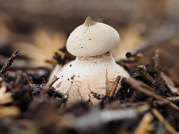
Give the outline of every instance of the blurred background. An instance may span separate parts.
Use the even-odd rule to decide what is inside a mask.
[[[88,0],[33,0],[0,0],[0,65],[5,64],[4,63],[14,50],[18,49],[22,54],[14,64],[15,67],[45,67],[52,68],[56,62],[53,59],[55,52],[64,55],[59,52],[61,49],[65,54],[65,49],[63,50],[66,39],[71,31],[77,26],[83,23],[84,19],[88,16],[92,16],[95,20],[106,23],[116,28],[119,32],[121,36],[121,41],[119,47],[113,52],[116,60],[119,60],[125,57],[126,52],[143,52],[146,57],[142,62],[148,62],[150,58],[155,54],[155,50],[160,50],[161,62],[167,69],[172,68],[170,74],[176,74],[177,68],[178,67],[177,62],[179,46],[178,36],[179,24],[179,0]]]

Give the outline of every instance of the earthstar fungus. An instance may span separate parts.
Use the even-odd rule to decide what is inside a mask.
[[[96,22],[89,17],[87,17],[84,23],[76,28],[72,32],[67,40],[67,44],[66,45],[68,52],[77,57],[75,60],[67,64],[57,73],[55,75],[57,79],[52,85],[53,88],[60,93],[68,96],[68,100],[67,103],[73,103],[79,101],[87,101],[91,100],[92,104],[96,104],[100,101],[94,97],[91,93],[92,92],[102,95],[106,95],[106,90],[111,88],[112,84],[106,85],[106,78],[109,83],[114,83],[117,77],[130,77],[128,73],[126,72],[124,68],[117,64],[115,62],[111,54],[111,50],[118,45],[120,38],[118,33],[115,29],[110,26],[103,23]]]

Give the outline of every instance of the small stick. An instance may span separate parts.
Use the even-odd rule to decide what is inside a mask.
[[[145,80],[146,80],[151,83],[151,84],[155,86],[155,82],[156,83],[154,79],[152,77],[146,70],[145,66],[144,65],[140,65],[139,67],[138,65],[139,72],[141,73]]]
[[[154,98],[161,101],[165,102],[165,103],[170,105],[170,106],[178,111],[179,111],[179,107],[175,104],[169,100],[165,98],[164,98],[161,96],[151,91],[153,90],[150,90],[150,87],[143,83],[132,78],[127,78],[129,79],[124,78],[123,80],[128,84],[134,89],[145,94]]]
[[[172,134],[178,134],[178,132],[174,129],[176,128],[174,128],[170,125],[168,121],[166,121],[159,111],[155,109],[153,109],[152,112],[155,116],[165,127],[168,131],[169,132]]]
[[[179,101],[179,96],[174,96],[176,97],[169,97],[165,98],[172,102],[176,102]],[[165,105],[167,103],[159,100],[156,101],[152,102],[157,105]]]
[[[159,49],[156,49],[154,57],[152,57],[153,60],[154,68],[158,71],[160,67],[160,63],[159,65],[160,62]]]
[[[19,52],[17,49],[14,53],[13,51],[13,53],[6,63],[4,64],[0,71],[0,75],[3,75],[8,69],[10,67],[17,56]]]
[[[153,117],[154,116],[150,113],[146,113],[143,117],[143,118],[140,122],[137,128],[138,129],[136,129],[134,134],[149,134],[153,131],[154,127],[152,123]]]

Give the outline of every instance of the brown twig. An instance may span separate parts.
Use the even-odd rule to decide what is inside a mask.
[[[17,56],[19,52],[17,49],[11,56],[8,60],[3,66],[0,71],[0,75],[3,75],[9,68],[10,67]]]
[[[172,102],[176,102],[179,101],[179,96],[174,96],[176,97],[169,97],[165,98]],[[155,105],[165,105],[167,103],[159,100],[157,100],[152,103]]]
[[[153,109],[152,112],[155,116],[165,127],[168,131],[169,132],[172,134],[178,134],[178,132],[174,129],[176,128],[174,128],[170,125],[168,121],[166,121],[159,111],[155,109]]]
[[[141,66],[138,66],[139,71],[144,78],[146,80],[151,83],[151,84],[155,86],[156,81],[155,81],[152,77],[147,71],[145,66],[143,65],[139,65]]]
[[[133,134],[151,134],[154,128],[153,129],[153,124],[152,123],[153,117],[151,113],[146,113],[141,121],[139,125],[135,131],[135,133]]]
[[[164,98],[161,96],[153,92],[152,93],[152,89],[150,87],[143,83],[132,78],[128,78],[123,79],[125,83],[126,83],[132,87],[134,89],[147,95],[158,100],[165,102],[167,104],[168,104],[173,108],[178,111],[179,111],[179,107],[173,103],[169,100],[165,98]]]
[[[160,62],[159,49],[156,49],[155,54],[152,58],[153,59],[153,63],[155,70],[157,70],[158,71],[160,67]]]

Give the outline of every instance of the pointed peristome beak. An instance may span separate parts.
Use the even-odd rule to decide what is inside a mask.
[[[97,22],[95,21],[89,16],[85,19],[84,25],[86,26],[90,26],[95,24]]]

